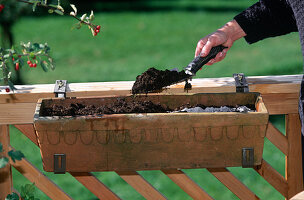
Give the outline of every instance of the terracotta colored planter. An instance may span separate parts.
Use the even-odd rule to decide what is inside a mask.
[[[58,117],[46,117],[40,116],[41,110],[53,104],[67,105],[73,102],[95,105],[105,104],[116,100],[120,97],[52,99],[39,99],[34,119],[34,123],[40,147],[45,171],[54,171],[54,160],[56,172],[64,171],[75,172],[106,171],[119,170],[119,171],[188,168],[211,168],[241,166],[248,167],[261,164],[264,140],[268,118],[268,113],[260,95],[256,93],[222,93],[220,94],[200,94],[152,95],[136,97],[142,99],[146,99],[164,104],[174,108],[186,103],[195,104],[199,103],[208,106],[237,105],[255,104],[257,112],[241,113],[168,113],[134,114],[118,114],[98,116]],[[133,98],[129,95],[128,99]]]

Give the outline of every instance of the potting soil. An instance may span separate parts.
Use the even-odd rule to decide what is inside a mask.
[[[149,68],[149,69],[136,77],[136,80],[132,88],[132,94],[146,93],[154,91],[155,92],[162,90],[162,88],[168,86],[172,84],[188,77],[188,75],[183,71],[180,72],[176,71],[165,70],[165,71],[154,69],[156,68]]]
[[[254,111],[255,109],[254,105],[239,106],[237,105],[233,107],[229,106],[216,107],[214,106],[207,107],[203,105],[199,104],[192,106],[188,104],[173,109],[168,107],[163,106],[160,104],[153,103],[152,101],[127,101],[123,98],[115,102],[110,103],[106,105],[101,105],[97,106],[91,105],[86,105],[79,103],[72,103],[68,106],[57,105],[55,104],[49,107],[45,107],[42,111],[41,116],[73,116],[96,115],[110,114],[133,113],[159,113],[182,112],[247,112]]]

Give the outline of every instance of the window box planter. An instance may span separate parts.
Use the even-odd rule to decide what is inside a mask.
[[[76,172],[109,171],[117,170],[122,171],[154,170],[165,169],[208,168],[231,167],[237,166],[250,167],[261,164],[264,140],[268,119],[268,113],[261,96],[257,93],[218,93],[216,94],[175,94],[169,95],[159,94],[136,96],[141,100],[148,100],[175,108],[187,103],[191,105],[202,104],[206,106],[240,105],[255,104],[256,112],[241,113],[233,112],[201,113],[173,113],[115,114],[95,116],[66,116],[62,117],[56,116],[49,117],[41,116],[43,109],[54,104],[61,105],[68,105],[72,103],[79,103],[91,105],[100,105],[115,101],[122,97],[130,100],[135,97],[129,96],[120,97],[72,98],[62,99],[58,98],[48,99],[40,99],[37,104],[34,120],[34,124],[41,152],[45,171],[54,172]]]

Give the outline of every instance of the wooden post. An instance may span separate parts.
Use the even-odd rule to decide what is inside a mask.
[[[8,194],[12,193],[12,178],[11,165],[9,164],[7,164],[4,168],[0,169],[0,199],[5,199],[5,198]],[[10,138],[9,137],[9,126],[7,125],[0,125],[0,142],[3,146],[4,151],[1,153],[0,154],[1,158],[3,156],[7,156],[7,152],[9,151]]]
[[[301,132],[301,125],[300,121],[299,116],[298,114],[289,114],[287,115],[286,116],[286,136],[288,140],[288,154],[286,157],[286,167],[285,176],[287,180],[288,184],[288,199],[289,199],[298,193],[302,191],[303,191],[302,158]]]

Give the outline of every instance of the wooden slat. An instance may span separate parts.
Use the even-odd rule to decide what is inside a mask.
[[[251,93],[252,92],[259,92],[262,94],[265,103],[270,114],[276,114],[297,113],[298,97],[301,79],[301,75],[288,75],[284,76],[271,76],[247,77]],[[0,124],[16,124],[33,123],[33,115],[36,103],[39,98],[50,98],[54,97],[54,84],[45,84],[43,85],[16,85],[17,90],[8,94],[3,89],[0,93],[0,119]],[[98,96],[113,95],[129,95],[134,81],[122,81],[120,82],[70,83],[67,92],[68,97]],[[230,78],[217,78],[193,79],[191,93],[210,93],[231,92],[235,92],[234,79],[229,77]],[[180,83],[169,87],[168,90],[164,90],[163,93],[183,93],[184,84]],[[5,88],[0,86],[0,90]]]
[[[5,167],[0,169],[0,199],[5,199],[6,196],[12,192],[12,173],[10,164],[7,164]],[[4,145],[3,146],[3,150],[2,154],[0,151],[0,158],[3,156],[8,157],[7,153],[9,150],[10,139],[9,134],[9,126],[7,125],[0,125],[0,144]]]
[[[165,174],[175,183],[190,196],[194,199],[202,199],[207,200],[211,200],[214,199],[199,186],[189,177],[184,173],[180,170],[176,170],[172,169],[174,170],[163,170],[161,171]]]
[[[301,192],[291,198],[290,200],[303,200],[304,198],[304,191]]]
[[[116,171],[116,173],[130,185],[145,198],[148,200],[156,200],[167,199],[158,191],[149,183],[140,175],[136,172],[134,171],[130,171],[126,172]]]
[[[33,118],[36,105],[36,103],[9,103],[5,104],[0,104],[0,111],[1,109],[0,116],[0,125],[7,124],[18,124],[33,123]]]
[[[35,130],[33,124],[21,124],[19,125],[15,125],[16,128],[20,131],[27,137],[35,144],[38,146],[38,143],[37,138],[35,132]]]
[[[101,182],[92,174],[88,172],[81,173],[77,173],[73,172],[75,173],[69,173],[82,184],[97,197],[102,200],[106,200],[110,199],[112,200],[116,200],[120,199],[119,197],[108,188]]]
[[[266,106],[269,113],[269,114],[273,115],[280,114],[294,113],[298,113],[298,101],[299,97],[298,92],[294,92],[296,93],[283,93],[279,94],[275,93],[262,93],[263,100]],[[272,88],[276,85],[269,85],[268,88]],[[292,87],[291,84],[290,87]],[[256,91],[259,92],[261,91]]]
[[[16,169],[31,182],[36,184],[34,185],[41,190],[43,192],[49,197],[52,199],[69,200],[73,199],[70,197],[53,182],[47,177],[43,174],[34,166],[28,161],[25,159],[20,160],[22,161],[11,162],[11,165]]]
[[[119,198],[101,182],[93,175],[90,173],[70,173],[72,176],[82,184],[95,195],[99,198],[102,199],[119,199]],[[22,124],[20,125],[15,125],[15,127],[19,130],[26,136],[35,144],[38,146],[38,144],[33,124]]]
[[[272,143],[280,150],[286,155],[288,155],[288,141],[285,135],[279,131],[276,127],[274,127],[272,123],[269,122],[268,125],[266,133],[266,136],[269,140]]]
[[[283,75],[279,76],[252,76],[246,77],[250,87],[250,91],[254,92],[259,91],[264,94],[271,93],[297,93],[299,92],[302,75]],[[97,95],[113,95],[128,94],[133,85],[134,81],[119,81],[115,82],[100,82],[78,83],[70,83],[66,93],[72,93],[76,95],[94,96]],[[31,103],[36,101],[40,98],[50,97],[54,97],[54,84],[38,84],[34,85],[14,85],[18,89],[13,92],[6,93],[3,86],[0,86],[0,103]],[[235,92],[235,83],[233,77],[225,77],[223,78],[196,78],[191,81],[194,90],[199,90],[203,92],[220,92],[227,91]],[[174,92],[178,90],[183,92],[184,82],[171,86],[163,92]]]
[[[206,169],[213,175],[222,183],[232,192],[238,197],[243,200],[254,200],[259,199],[259,197],[255,195],[252,191],[235,177],[228,169],[224,168],[219,168],[217,169],[211,168]]]
[[[262,160],[262,164],[259,166],[255,167],[256,172],[258,173],[270,184],[279,192],[285,197],[289,196],[288,195],[288,186],[287,182],[281,174],[279,173],[273,168],[264,160]]]
[[[288,198],[290,198],[300,192],[303,191],[302,159],[302,155],[301,132],[301,125],[300,121],[299,116],[298,114],[290,114],[286,115],[286,134],[288,141],[288,155],[286,158],[286,170],[285,175],[288,182]]]

